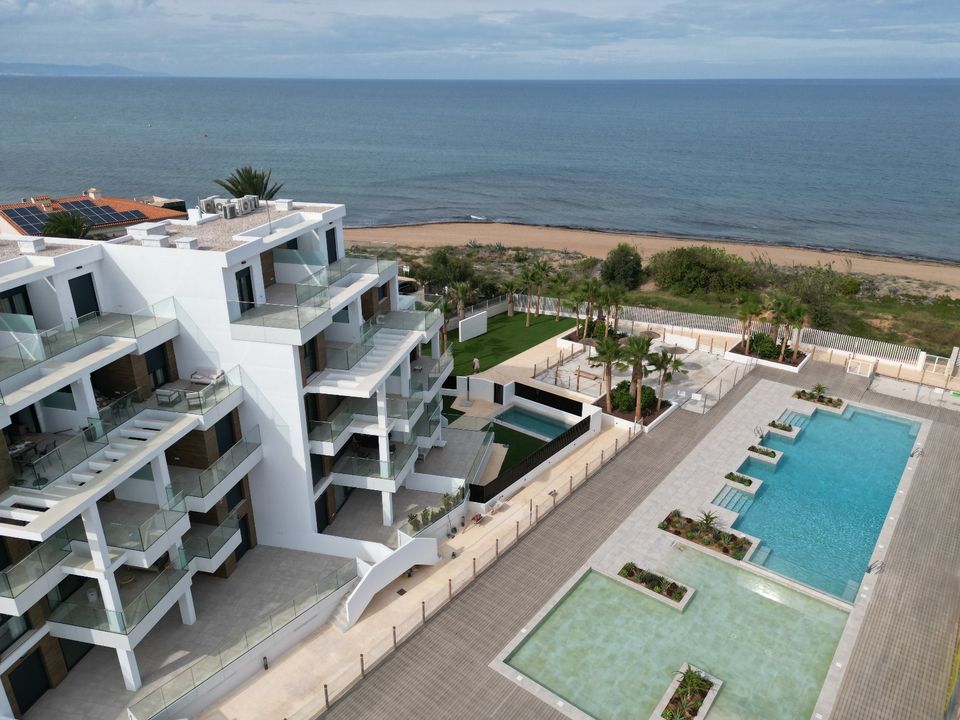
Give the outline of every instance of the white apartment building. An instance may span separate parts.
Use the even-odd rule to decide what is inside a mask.
[[[175,605],[185,625],[196,619],[190,585],[198,571],[227,578],[246,550],[258,543],[356,560],[358,577],[345,600],[343,623],[352,624],[376,592],[414,565],[436,563],[440,523],[403,523],[434,499],[462,506],[464,484],[482,470],[489,446],[484,434],[448,429],[440,413],[440,388],[452,370],[452,358],[440,345],[441,314],[426,298],[399,295],[396,262],[388,252],[348,254],[343,242],[344,206],[279,200],[264,204],[250,197],[189,212],[188,218],[141,223],[120,237],[102,241],[0,235],[0,511],[0,717],[20,717],[45,689],[57,685],[89,647],[113,648],[127,689],[141,686],[136,647]]]

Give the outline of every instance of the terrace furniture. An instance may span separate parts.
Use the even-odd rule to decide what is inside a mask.
[[[195,370],[190,377],[191,382],[202,385],[210,385],[219,382],[224,376],[224,370],[217,368],[202,367]]]
[[[183,398],[183,391],[176,389],[166,389],[160,388],[155,391],[155,393],[159,407],[171,407],[177,405]]]
[[[477,525],[481,524],[483,518],[482,514],[477,514],[473,515],[471,519],[474,524]]]
[[[203,395],[201,391],[190,391],[185,393],[188,409],[195,409],[202,410],[203,406]]]

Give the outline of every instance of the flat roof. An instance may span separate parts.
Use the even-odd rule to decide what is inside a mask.
[[[16,240],[4,238],[0,238],[0,262],[10,260],[21,256],[28,257],[32,256],[51,257],[75,250],[81,249],[84,246],[78,245],[73,245],[57,244],[46,241],[44,249],[39,252],[33,253],[22,253],[19,244]]]

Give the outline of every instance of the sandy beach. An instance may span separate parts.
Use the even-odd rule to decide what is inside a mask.
[[[663,250],[686,245],[711,245],[748,259],[761,255],[778,265],[811,265],[833,263],[835,269],[878,276],[911,278],[915,290],[960,297],[960,265],[944,263],[873,256],[847,252],[817,250],[784,246],[648,235],[494,223],[438,223],[419,225],[367,228],[346,228],[345,235],[347,243],[388,242],[401,246],[432,247],[464,244],[474,239],[482,244],[502,243],[506,246],[538,247],[555,250],[571,250],[603,258],[617,243],[627,242],[636,246],[645,259]]]

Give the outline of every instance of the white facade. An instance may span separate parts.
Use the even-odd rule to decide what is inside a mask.
[[[351,624],[376,592],[414,564],[436,561],[436,539],[388,530],[389,541],[318,532],[337,512],[349,490],[379,493],[382,526],[398,527],[393,498],[413,475],[416,461],[444,443],[439,390],[452,368],[452,358],[439,352],[440,313],[421,298],[399,296],[396,262],[385,255],[345,253],[342,225],[344,206],[277,201],[241,208],[237,218],[191,212],[191,218],[132,226],[129,235],[105,241],[0,237],[0,427],[4,427],[8,488],[0,492],[0,537],[41,544],[8,565],[0,582],[0,607],[13,640],[0,657],[0,674],[46,635],[115,648],[127,688],[140,687],[135,647],[175,603],[187,625],[195,619],[190,587],[193,573],[217,571],[242,541],[237,518],[231,515],[217,528],[200,523],[244,488],[259,543],[357,559],[361,579],[348,604]],[[209,442],[219,443],[218,459],[206,470],[176,465],[187,444]],[[88,583],[64,597],[64,580],[71,575]],[[26,631],[20,618],[31,612],[43,622]],[[0,693],[0,716],[14,716],[14,711]],[[37,614],[36,606],[49,594],[52,611]]]

